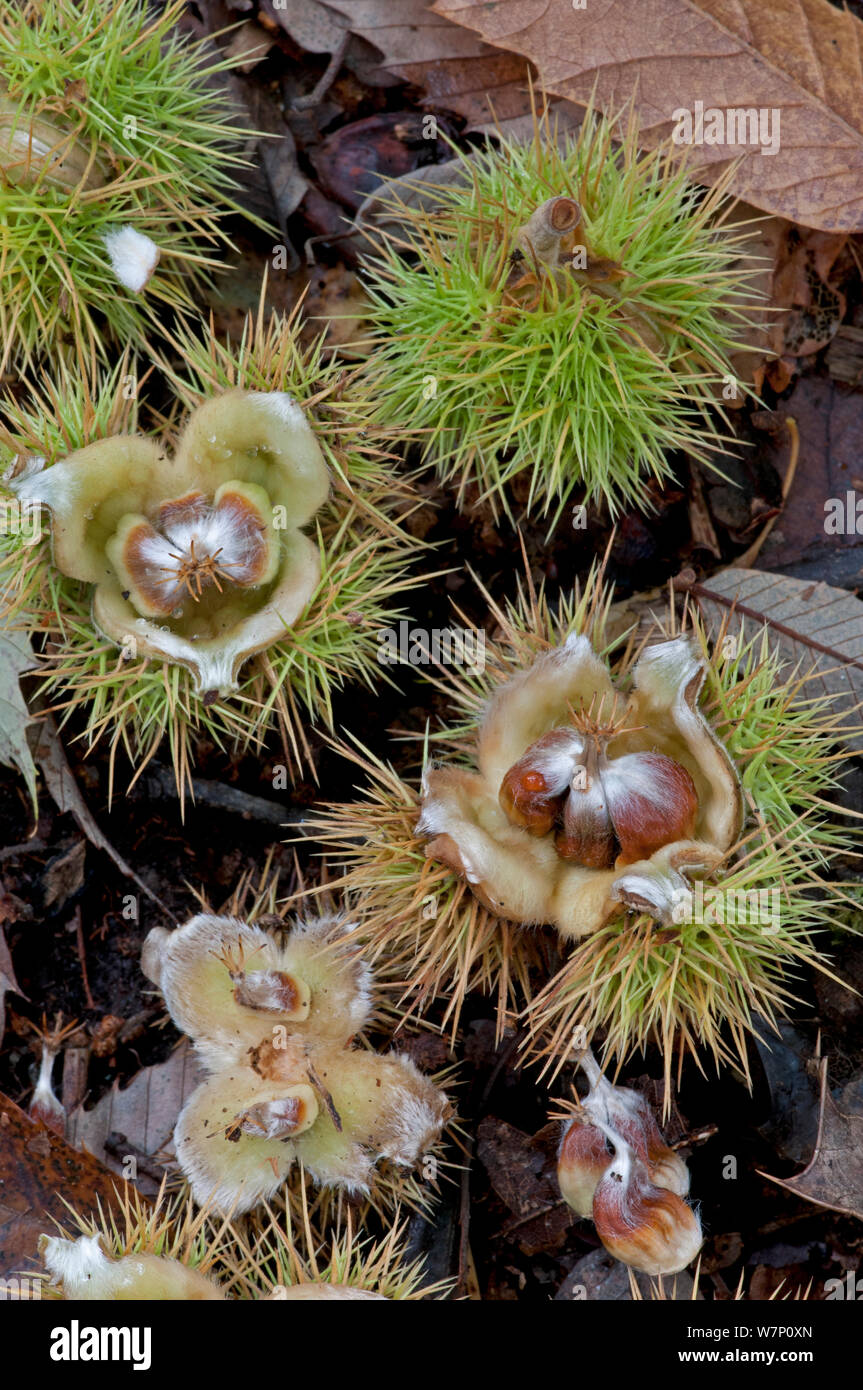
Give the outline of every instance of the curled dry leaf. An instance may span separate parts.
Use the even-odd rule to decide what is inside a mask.
[[[271,196],[277,222],[290,252],[291,248],[287,235],[287,223],[307,193],[309,184],[299,167],[294,137],[275,103],[261,90],[250,84],[244,94],[250,114],[257,128],[265,132],[267,136],[259,142],[259,158]],[[288,268],[294,270],[300,259],[294,254],[293,262]]]
[[[478,1126],[477,1154],[497,1195],[512,1214],[503,1227],[503,1234],[517,1243],[523,1252],[530,1254],[559,1249],[576,1217],[561,1198],[555,1176],[555,1147],[557,1139],[557,1126],[547,1126],[532,1137],[493,1115],[486,1115]]]
[[[617,111],[632,96],[646,144],[656,145],[676,132],[693,142],[682,145],[698,178],[712,183],[739,160],[731,175],[731,191],[759,208],[826,231],[863,230],[863,112],[859,100],[859,74],[863,52],[863,25],[854,15],[823,0],[776,0],[768,7],[756,0],[641,0],[635,24],[631,0],[614,0],[581,8],[538,0],[436,0],[433,11],[478,32],[486,42],[532,60],[545,90],[578,103]],[[739,129],[738,112],[754,114],[759,130]],[[697,102],[703,118],[700,143],[694,143],[699,131]],[[728,111],[734,111],[733,132],[728,127]],[[723,143],[706,143],[719,133]]]
[[[317,54],[331,54],[336,52],[343,42],[347,27],[333,12],[332,8],[318,0],[262,0],[261,9],[269,25],[281,27],[304,51]]]
[[[34,741],[34,755],[53,800],[61,814],[71,814],[91,844],[106,853],[122,874],[135,884],[137,888],[171,916],[159,899],[118,853],[99,827],[84,800],[68,762],[56,725],[50,716],[44,715],[40,718]]]
[[[856,591],[863,557],[863,497],[860,462],[863,451],[863,414],[858,393],[847,391],[825,377],[806,374],[797,381],[792,391],[764,421],[770,427],[758,449],[758,466],[774,470],[783,480],[782,510],[760,550],[757,563],[760,569],[789,573],[800,579],[815,578]],[[792,420],[799,436],[798,462],[789,486],[790,467],[794,452]],[[771,495],[765,486],[764,498]],[[751,541],[755,531],[745,537]]]
[[[10,992],[26,998],[17,981],[11,955],[5,938],[4,927],[0,923],[0,1044],[2,1044],[5,1028],[5,995]]]
[[[468,178],[469,163],[462,159],[452,159],[442,163],[412,170],[395,178],[389,178],[362,201],[356,216],[357,249],[361,252],[373,254],[378,247],[378,237],[385,236],[406,241],[410,231],[410,224],[404,210],[417,209],[433,213],[443,205],[439,189],[464,183]]]
[[[846,313],[846,298],[836,286],[837,263],[847,241],[845,234],[814,231],[798,233],[785,238],[773,283],[773,307],[788,310],[787,315],[778,319],[771,333],[771,347],[779,355],[806,356],[815,354],[831,341]]]
[[[818,1135],[813,1156],[803,1172],[791,1179],[780,1179],[768,1174],[762,1175],[791,1192],[816,1204],[863,1220],[863,1115],[859,1108],[860,1084],[851,1083],[843,1089],[838,1102],[829,1091],[827,1083],[827,1058],[821,1060],[820,1079],[821,1087]]]
[[[398,79],[380,66],[377,50],[364,41],[335,7],[318,0],[259,0],[259,20],[272,34],[282,30],[296,45],[307,53],[328,56],[330,60],[325,73],[313,91],[302,101],[300,109],[317,105],[343,66],[363,81],[373,86],[392,86]]]

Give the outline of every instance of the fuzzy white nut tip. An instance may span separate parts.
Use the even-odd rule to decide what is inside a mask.
[[[139,293],[149,281],[160,259],[160,249],[150,238],[129,226],[125,226],[105,233],[103,239],[109,255],[113,272],[122,285],[134,293]]]

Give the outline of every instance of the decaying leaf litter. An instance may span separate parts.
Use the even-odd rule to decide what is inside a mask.
[[[733,437],[716,473],[695,458],[676,457],[673,478],[646,483],[650,509],[625,505],[614,519],[600,502],[562,515],[554,529],[524,512],[528,487],[517,475],[510,486],[511,520],[470,484],[459,510],[451,488],[418,474],[418,502],[401,509],[407,535],[431,546],[416,563],[433,576],[405,600],[412,622],[429,632],[452,624],[454,602],[466,622],[495,634],[482,588],[503,605],[522,571],[554,596],[603,562],[625,624],[665,610],[670,580],[715,636],[736,612],[749,639],[764,624],[790,663],[819,668],[806,693],[835,693],[853,721],[863,665],[857,472],[863,403],[854,354],[861,310],[859,208],[853,135],[832,48],[849,64],[860,47],[860,19],[823,3],[805,53],[785,53],[771,27],[729,38],[705,3],[694,7],[711,52],[732,71],[766,56],[765,105],[782,109],[787,144],[772,161],[755,152],[729,173],[708,153],[705,183],[722,174],[756,217],[769,303],[779,311],[747,375],[760,394],[733,409]],[[37,701],[28,715],[13,678],[2,699],[3,827],[0,862],[0,975],[6,1024],[0,1078],[17,1144],[8,1161],[77,1164],[47,1131],[28,1139],[25,1118],[48,1032],[66,1030],[53,1071],[71,1145],[96,1153],[105,1170],[74,1171],[68,1200],[89,1203],[132,1154],[145,1194],[157,1191],[187,1081],[182,1044],[138,962],[147,931],[185,921],[200,907],[272,917],[339,876],[304,829],[318,806],[350,800],[358,775],[321,724],[303,724],[307,748],[291,786],[278,735],[238,756],[207,732],[179,789],[163,744],[132,784],[122,748],[87,751],[80,714],[54,729]],[[282,231],[276,260],[270,235],[238,214],[231,219],[232,269],[206,293],[216,335],[240,336],[266,270],[266,305],[289,314],[305,294],[308,337],[325,328],[325,350],[353,342],[348,361],[361,358],[368,303],[353,216],[385,178],[417,182],[453,155],[530,128],[530,76],[549,93],[561,125],[578,124],[624,7],[610,8],[562,62],[542,25],[524,28],[519,0],[496,7],[492,28],[482,7],[410,1],[394,24],[382,0],[277,6],[264,0],[253,10],[214,2],[184,9],[176,23],[240,58],[229,80],[251,127],[269,132],[242,178],[241,208]],[[701,1074],[690,1058],[670,1096],[655,1052],[628,1061],[619,1079],[666,1113],[665,1140],[688,1156],[706,1235],[699,1280],[705,1297],[731,1298],[742,1273],[752,1299],[812,1283],[814,1297],[859,1260],[862,1228],[848,1155],[859,1120],[860,1001],[832,977],[805,971],[779,1048],[751,1050],[751,1091],[733,1069]],[[456,1063],[459,1124],[434,1208],[410,1217],[409,1247],[463,1294],[495,1299],[565,1299],[585,1283],[598,1297],[631,1298],[629,1285],[604,1278],[598,1237],[558,1196],[551,1104],[571,1096],[577,1071],[569,1062],[548,1087],[522,1053],[524,1023],[476,990],[468,994],[455,1032],[436,1033],[448,1001],[433,999],[398,1032],[401,1047],[430,1075]],[[446,694],[405,666],[389,684],[334,692],[333,725],[410,778],[418,767],[417,734],[448,722]],[[681,109],[696,98],[684,79],[689,52],[646,56],[636,105],[649,145],[666,135],[647,80],[673,83]],[[784,116],[790,93],[817,106],[819,188]],[[863,955],[853,936],[832,934],[830,971],[852,989],[863,989]],[[32,1252],[17,1206],[2,1209],[3,1272],[17,1271]],[[854,882],[850,816],[862,810],[860,769],[853,760],[835,801],[849,817],[849,853],[836,876]],[[153,375],[150,409],[172,420],[174,384],[163,360]],[[398,980],[390,981],[374,1039],[387,1044],[397,1025]],[[28,691],[37,687],[19,635],[2,636]],[[538,970],[560,963],[559,943],[550,928],[538,933]],[[827,497],[842,501],[844,524],[828,530],[820,516]],[[763,181],[779,167],[786,193],[777,199]],[[817,75],[833,72],[827,93],[816,101]],[[656,49],[668,42],[658,5]],[[734,1183],[723,1172],[728,1154],[738,1164]],[[806,1137],[788,1145],[793,1121]],[[616,105],[630,95],[611,82]],[[27,787],[39,786],[35,817]]]

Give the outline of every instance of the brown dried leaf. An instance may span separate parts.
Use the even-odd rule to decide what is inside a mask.
[[[693,548],[705,550],[718,559],[721,553],[716,533],[705,498],[703,485],[700,474],[693,470],[688,508]]]
[[[108,1213],[120,1208],[116,1193],[118,1179],[89,1154],[76,1151],[59,1136],[32,1120],[6,1096],[0,1094],[0,1277],[26,1270],[36,1255],[39,1234],[54,1232],[53,1218],[68,1221],[69,1215],[64,1199],[85,1215],[96,1211],[98,1201]]]
[[[563,1242],[566,1232],[577,1218],[562,1199],[556,1177],[556,1149],[560,1127],[554,1123],[532,1137],[494,1116],[486,1116],[478,1127],[477,1153],[497,1194],[513,1214],[513,1220],[505,1224],[502,1234],[516,1241],[525,1254],[556,1250]]]
[[[826,360],[831,379],[855,386],[863,385],[863,328],[843,324],[838,329],[827,353]]]
[[[259,20],[273,32],[281,28],[304,52],[331,57],[323,87],[327,90],[342,64],[362,81],[374,86],[394,86],[398,79],[380,66],[377,49],[357,34],[352,34],[351,27],[343,15],[321,0],[260,0]]]
[[[295,141],[277,106],[262,89],[249,85],[246,93],[247,105],[254,127],[267,133],[267,137],[261,140],[258,148],[261,165],[269,188],[279,227],[282,232],[288,251],[292,249],[287,238],[287,222],[304,198],[309,185],[298,164]]]
[[[452,159],[442,163],[414,170],[393,179],[388,179],[364,199],[358,210],[355,221],[356,227],[357,248],[360,252],[375,254],[379,237],[405,238],[410,229],[409,217],[401,209],[413,210],[421,209],[432,214],[441,209],[443,201],[437,190],[467,182],[468,160]]]
[[[745,223],[745,235],[739,245],[736,268],[746,274],[749,293],[756,297],[749,308],[750,327],[741,335],[739,327],[735,325],[735,334],[748,345],[731,354],[731,363],[739,381],[760,386],[759,373],[763,374],[764,364],[774,347],[771,335],[776,332],[776,304],[774,287],[778,268],[787,245],[791,224],[782,218],[761,216],[757,209],[742,202],[737,202],[724,222],[739,237]],[[723,401],[727,408],[743,408],[744,394],[739,392],[730,400]],[[730,325],[733,317],[726,310],[719,310],[720,317]]]
[[[319,54],[332,54],[338,51],[343,42],[347,26],[322,0],[262,0],[261,10],[272,25],[281,27],[299,47],[310,53]]]
[[[846,308],[845,296],[835,287],[833,273],[836,262],[848,239],[844,234],[808,231],[787,239],[774,277],[771,303],[773,308],[788,311],[778,318],[771,332],[771,346],[778,355],[805,356],[818,352],[830,342],[841,324]]]
[[[767,624],[770,635],[794,666],[799,663],[801,674],[814,673],[803,688],[804,699],[828,694],[834,697],[836,711],[848,716],[847,724],[860,727],[859,706],[863,698],[863,604],[856,596],[820,582],[816,583],[758,570],[730,568],[692,586],[689,590],[714,632],[730,617],[729,634],[741,631],[747,641]],[[863,733],[843,734],[843,743],[855,750],[863,749]]]
[[[766,112],[768,138],[775,129],[774,111],[780,111],[779,147],[775,154],[762,155],[760,145],[699,144],[686,147],[694,173],[705,182],[715,182],[735,159],[740,161],[731,176],[731,190],[755,206],[808,226],[837,231],[863,230],[863,107],[859,99],[863,49],[863,24],[849,11],[822,0],[774,0],[768,7],[759,0],[640,0],[635,17],[632,0],[612,0],[579,8],[546,0],[436,0],[433,12],[477,31],[488,43],[525,56],[536,65],[544,89],[585,106],[593,97],[600,108],[618,112],[630,97],[634,99],[645,145],[656,145],[671,136],[680,110],[694,111],[697,100],[707,109],[754,109]]]
[[[70,1143],[87,1150],[108,1167],[119,1173],[123,1171],[123,1157],[109,1141],[111,1135],[122,1135],[139,1168],[136,1180],[144,1191],[155,1193],[159,1185],[155,1174],[173,1150],[173,1131],[182,1106],[201,1079],[199,1064],[188,1042],[183,1041],[165,1062],[142,1069],[127,1087],[121,1089],[118,1083],[89,1111],[80,1106],[67,1119],[67,1137]],[[152,1159],[152,1166],[141,1160]]]
[[[240,72],[247,73],[265,59],[273,41],[272,37],[259,25],[251,21],[246,21],[235,30],[229,43],[225,49],[226,56],[238,60],[237,67]]]
[[[802,1173],[790,1179],[780,1179],[765,1173],[764,1177],[813,1203],[863,1220],[863,1113],[852,1108],[854,1087],[849,1085],[842,1093],[842,1104],[848,1103],[848,1110],[837,1104],[827,1087],[827,1058],[821,1061],[821,1088],[818,1136],[812,1159]]]
[[[783,479],[787,477],[792,444],[785,420],[794,419],[799,435],[799,462],[776,524],[761,550],[758,563],[765,570],[783,569],[804,564],[811,576],[856,587],[863,558],[863,495],[860,460],[863,453],[863,402],[860,395],[837,387],[828,379],[808,374],[798,381],[789,397],[779,403],[771,419],[781,429],[764,442],[761,454]],[[828,570],[827,560],[831,555],[842,563]],[[798,578],[807,578],[807,571],[797,570]]]
[[[336,0],[327,0],[326,8],[347,20],[352,32],[375,46],[382,53],[382,65],[397,77],[425,92],[423,105],[431,109],[451,111],[464,116],[470,129],[486,125],[494,114],[501,123],[526,116],[530,112],[529,83],[530,68],[523,58],[491,48],[461,27],[434,13],[428,0]]]
[[[45,907],[54,907],[57,912],[73,897],[78,893],[84,882],[86,854],[86,840],[77,840],[68,848],[64,847],[59,854],[49,861],[42,876],[43,900]]]
[[[17,768],[25,779],[34,809],[36,805],[36,771],[28,745],[26,731],[30,723],[30,714],[19,687],[19,676],[35,667],[35,660],[27,635],[4,627],[0,632],[0,764]]]

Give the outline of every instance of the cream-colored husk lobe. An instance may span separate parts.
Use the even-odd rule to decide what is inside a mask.
[[[53,1284],[62,1286],[63,1297],[67,1300],[98,1301],[170,1300],[223,1301],[224,1296],[215,1283],[193,1268],[177,1260],[146,1253],[132,1253],[115,1258],[105,1253],[100,1236],[81,1236],[75,1240],[45,1236],[41,1237],[40,1246],[46,1268],[52,1277]]]

